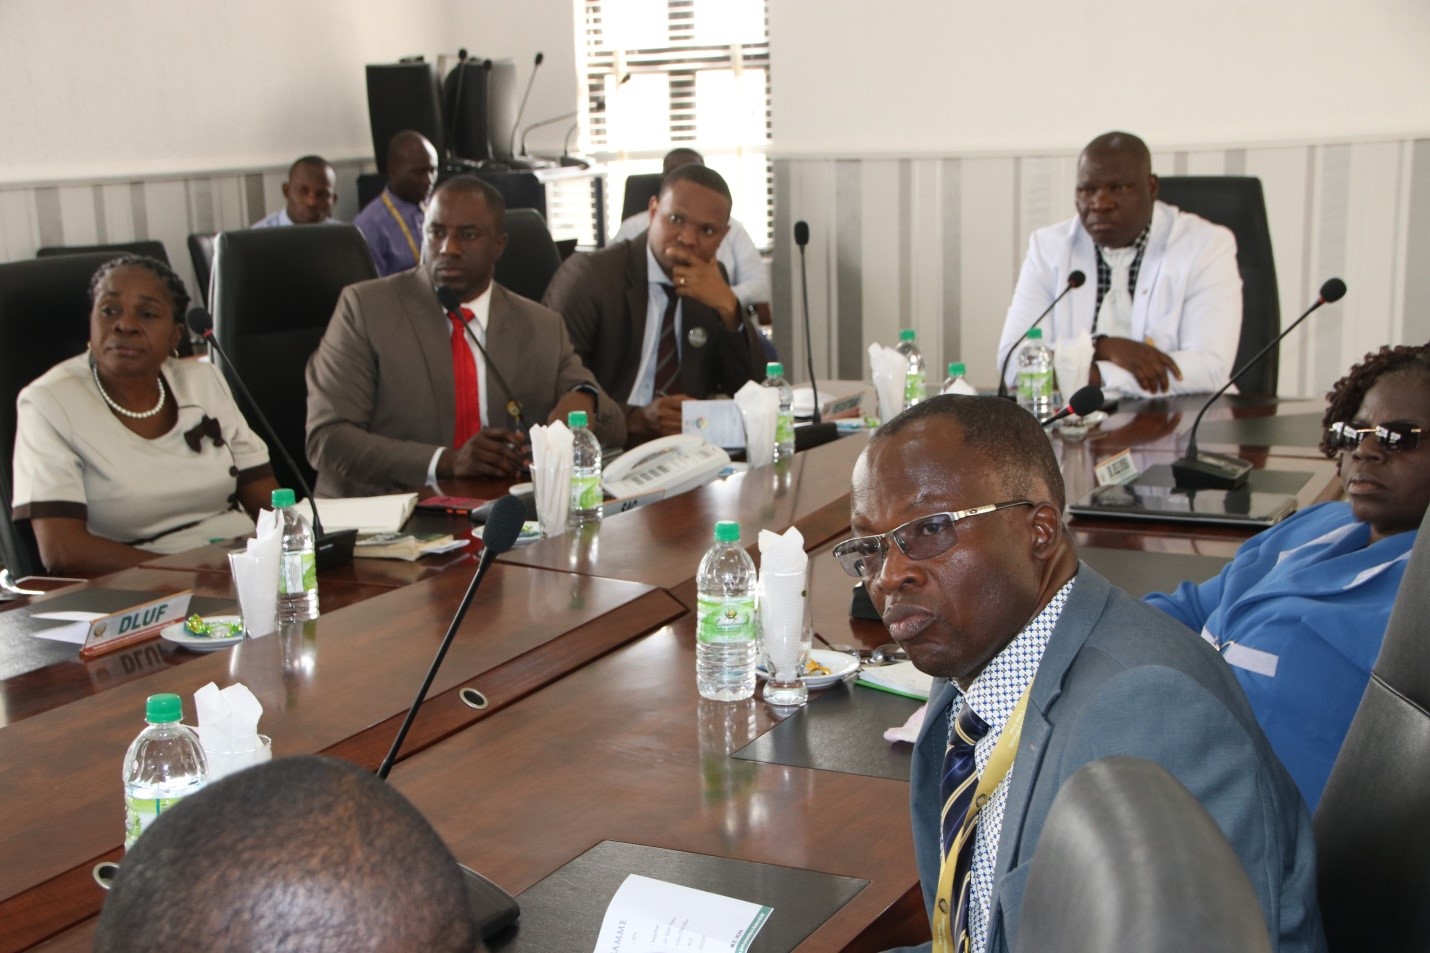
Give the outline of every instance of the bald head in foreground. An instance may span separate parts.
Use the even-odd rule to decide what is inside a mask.
[[[458,863],[426,820],[396,790],[349,763],[315,757],[284,758],[225,778],[191,796],[154,823],[127,854],[101,914],[94,950],[99,953],[220,949],[242,953],[372,950],[414,950],[462,953],[483,949],[469,911]]]
[[[911,783],[916,856],[934,935],[949,949],[1004,952],[1014,944],[1026,873],[1050,807],[1062,783],[1084,764],[1123,753],[1158,763],[1183,783],[1212,815],[1248,870],[1275,950],[1306,951],[1321,949],[1310,819],[1290,778],[1273,755],[1229,666],[1196,634],[1134,600],[1077,559],[1075,545],[1063,522],[1064,485],[1049,441],[1031,414],[999,398],[949,395],[933,397],[903,412],[877,431],[853,471],[851,538],[833,551],[846,572],[863,580],[888,629],[919,669],[936,676],[914,756]]]

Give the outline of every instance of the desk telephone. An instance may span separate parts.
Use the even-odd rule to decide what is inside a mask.
[[[616,500],[637,496],[660,498],[677,495],[711,480],[730,464],[730,457],[724,450],[693,434],[678,434],[657,439],[627,451],[604,467],[602,481],[604,492]]]

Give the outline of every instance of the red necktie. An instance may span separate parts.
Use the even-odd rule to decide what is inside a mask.
[[[455,396],[455,422],[453,446],[459,448],[481,429],[480,398],[477,370],[473,354],[465,339],[465,325],[456,315],[448,314],[453,326],[451,338],[451,346]],[[461,315],[471,321],[474,317],[473,311],[462,307]]]
[[[667,304],[663,316],[658,342],[657,363],[654,378],[656,396],[671,395],[682,393],[676,329],[676,311],[680,300],[673,285],[661,284],[667,295]]]

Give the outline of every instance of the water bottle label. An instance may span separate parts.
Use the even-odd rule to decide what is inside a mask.
[[[697,638],[699,642],[710,643],[752,642],[756,641],[755,602],[753,597],[714,598],[701,595],[697,601]]]
[[[906,373],[904,400],[906,406],[922,401],[926,395],[925,374],[921,371],[910,371]]]
[[[1050,369],[1031,369],[1019,371],[1017,379],[1017,397],[1022,401],[1051,400],[1054,392],[1054,375]]]
[[[142,798],[126,796],[126,821],[125,846],[127,850],[148,827],[160,813],[169,810],[182,799],[181,797],[159,798]]]
[[[301,594],[317,588],[315,553],[311,551],[283,553],[280,562],[279,595]]]
[[[780,412],[777,417],[775,440],[776,445],[789,444],[794,443],[794,418],[792,412]]]
[[[581,475],[573,474],[571,484],[571,498],[570,505],[573,510],[582,511],[593,510],[601,506],[603,502],[603,495],[601,490],[599,474],[594,473],[587,475]]]

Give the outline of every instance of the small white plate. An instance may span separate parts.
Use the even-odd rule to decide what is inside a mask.
[[[194,635],[187,631],[183,622],[177,622],[164,627],[160,633],[162,638],[195,652],[207,652],[214,651],[234,645],[244,640],[245,636],[241,630],[235,635],[217,638]],[[236,615],[204,616],[204,622],[241,623],[241,617]]]
[[[852,655],[826,650],[812,650],[809,654],[810,660],[818,663],[831,670],[826,674],[806,676],[802,679],[807,688],[816,689],[835,684],[858,670],[859,662]],[[768,674],[762,663],[756,674],[761,678],[768,678]]]

